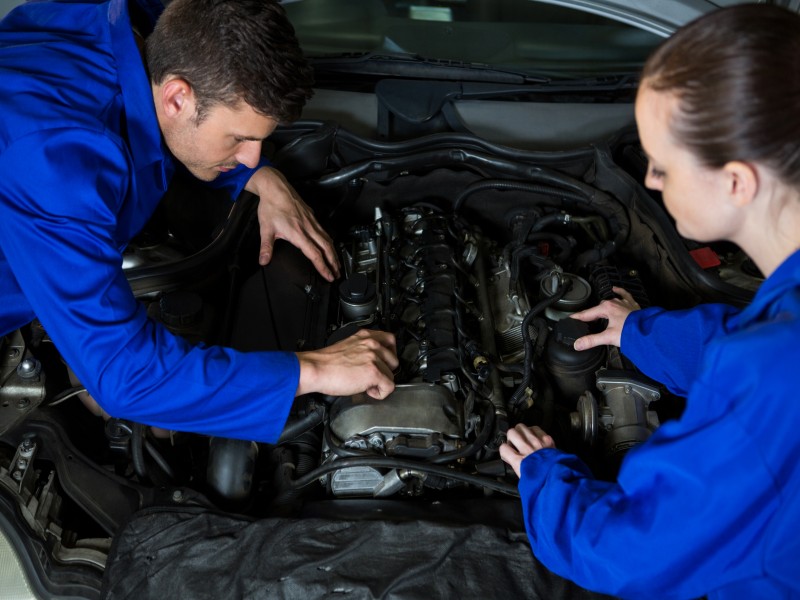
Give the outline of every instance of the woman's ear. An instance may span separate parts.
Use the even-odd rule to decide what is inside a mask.
[[[724,165],[723,169],[727,194],[734,206],[741,207],[745,206],[752,202],[759,190],[759,173],[756,167],[750,163],[739,161],[731,161]]]

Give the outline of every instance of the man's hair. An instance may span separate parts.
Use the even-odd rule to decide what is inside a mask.
[[[201,122],[211,107],[219,105],[234,107],[243,101],[257,112],[285,124],[298,119],[304,105],[311,96],[313,79],[312,72],[303,55],[292,27],[281,5],[275,0],[171,0],[146,41],[145,54],[151,82],[161,84],[169,75],[185,79],[192,86],[197,102],[196,121]]]
[[[731,161],[760,162],[788,184],[800,186],[800,15],[774,6],[748,4],[715,10],[680,29],[660,46],[648,60],[642,73],[642,87],[675,94],[679,102],[670,126],[677,142],[689,149],[706,167],[719,168]]]

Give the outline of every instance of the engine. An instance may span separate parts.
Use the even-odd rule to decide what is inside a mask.
[[[471,466],[481,472],[497,475],[504,473],[496,451],[511,421],[540,421],[542,408],[555,404],[568,413],[569,435],[589,449],[601,438],[610,438],[606,455],[615,458],[632,445],[644,440],[658,424],[658,417],[647,406],[660,395],[657,388],[634,378],[625,370],[604,376],[609,362],[604,348],[580,353],[571,348],[575,339],[589,332],[589,325],[567,317],[593,303],[593,285],[583,277],[566,272],[555,262],[547,244],[519,242],[502,246],[486,237],[479,227],[453,212],[444,212],[432,204],[421,203],[392,212],[377,210],[373,222],[351,228],[339,245],[345,275],[338,288],[331,344],[361,328],[378,328],[396,334],[400,364],[395,374],[396,390],[382,402],[363,394],[331,401],[322,450],[322,463],[334,466],[339,459],[374,456],[417,460],[420,468],[385,469],[365,464],[333,470],[325,482],[333,496],[388,496],[399,492],[419,494],[427,487],[440,488],[454,483],[432,475],[425,465]],[[594,273],[595,285],[610,287],[616,284],[607,268]],[[562,223],[569,220],[569,214],[555,214]],[[545,409],[552,419],[553,407]]]

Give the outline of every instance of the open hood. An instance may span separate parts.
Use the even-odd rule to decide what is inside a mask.
[[[534,0],[544,3],[582,10],[625,23],[664,37],[671,35],[677,28],[703,14],[725,6],[744,3],[739,0],[720,0],[713,2],[706,0],[676,0],[655,2],[643,0]],[[800,0],[779,0],[773,3],[795,10],[800,9]]]

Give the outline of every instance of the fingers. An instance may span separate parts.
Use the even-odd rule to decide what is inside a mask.
[[[513,428],[507,431],[507,442],[500,446],[499,451],[501,458],[512,467],[516,474],[520,477],[520,466],[525,457],[535,452],[544,448],[555,448],[555,444],[553,438],[537,426],[529,427],[522,424],[518,424]]]
[[[330,281],[339,276],[340,268],[332,240],[316,220],[312,211],[278,170],[266,167],[256,172],[246,187],[250,191],[254,191],[259,195],[258,218],[260,227],[261,243],[259,253],[259,264],[263,266],[269,263],[273,255],[275,239],[283,239],[299,248],[312,263],[321,276]]]
[[[589,322],[604,318],[608,321],[605,330],[599,333],[585,336],[577,339],[574,344],[574,348],[579,351],[587,350],[602,345],[613,345],[619,347],[621,343],[621,335],[625,320],[630,313],[641,308],[630,293],[623,288],[614,286],[611,290],[620,297],[606,300],[596,306],[570,315],[574,319],[585,322]]]
[[[529,427],[522,424],[517,424],[514,428],[509,430],[507,434],[508,443],[514,446],[518,451],[526,456],[531,453],[546,447],[551,448],[555,447],[552,437],[537,426]]]
[[[365,390],[366,394],[371,397],[378,400],[383,400],[393,392],[395,387],[393,380],[389,378]]]
[[[328,240],[323,240],[324,246],[319,246],[320,242],[304,233],[297,231],[292,238],[286,237],[287,240],[301,250],[304,255],[311,261],[315,268],[325,280],[332,282],[338,275],[338,261],[329,259],[328,252],[335,255],[332,244]]]
[[[585,322],[590,322],[602,318],[607,318],[607,316],[604,304],[601,302],[599,305],[577,312],[570,314],[570,318]]]
[[[640,306],[629,292],[623,288],[615,286],[611,288],[613,292],[620,296],[622,303],[628,306],[633,310],[637,310],[641,308]]]
[[[283,239],[295,246],[310,260],[320,275],[328,281],[332,281],[339,276],[340,268],[332,240],[319,226],[316,222],[307,219],[304,223],[299,217],[294,219],[288,218],[282,220],[277,217],[271,220],[265,220],[260,227],[261,244],[259,254],[259,264],[263,266],[269,263],[273,254],[274,239]]]
[[[592,334],[585,336],[576,339],[573,345],[574,349],[578,351],[584,351],[598,346],[607,345],[612,345],[619,346],[618,338],[620,337],[615,333],[617,332],[607,329],[597,334]]]
[[[267,234],[266,235],[262,229],[261,236],[261,244],[259,252],[259,265],[266,266],[270,262],[272,255],[274,237]]]
[[[365,392],[378,399],[383,399],[394,390],[393,371],[399,364],[396,354],[396,344],[394,336],[388,332],[363,330],[329,347],[313,351],[297,353],[300,364],[300,375],[297,394],[316,392],[337,396],[344,396]]]
[[[368,349],[373,352],[380,358],[382,363],[388,366],[390,373],[399,366],[399,362],[396,352],[396,340],[393,334],[384,331],[372,330],[360,330],[352,337],[364,339]]]
[[[504,443],[499,448],[501,459],[511,466],[518,477],[520,477],[520,469],[521,463],[524,457],[518,452],[508,443]]]

